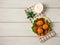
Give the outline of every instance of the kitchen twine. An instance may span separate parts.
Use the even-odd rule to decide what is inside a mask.
[[[51,38],[52,36],[53,38],[56,34],[55,31],[51,30],[53,31],[51,31],[46,35],[42,37],[43,36],[39,37],[40,42],[44,42]],[[35,17],[36,18],[42,16],[40,15],[44,16],[46,15],[43,15],[43,12],[42,12],[38,14],[37,12],[34,18],[30,18],[28,19],[32,22],[30,23],[33,23]],[[26,14],[28,11],[31,11],[35,13],[33,9],[35,7],[33,6],[30,7],[25,10]]]

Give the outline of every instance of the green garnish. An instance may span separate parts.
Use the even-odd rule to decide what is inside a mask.
[[[37,14],[35,14],[31,11],[32,12],[27,12],[27,18],[35,18],[33,17]]]
[[[50,25],[50,31],[52,31],[52,27]]]
[[[50,23],[52,22],[49,22],[47,19],[46,22],[47,24],[51,24]]]
[[[38,19],[34,20],[34,24],[35,23],[39,20],[41,19],[37,18]]]
[[[34,26],[36,26],[36,23],[33,23]]]
[[[52,31],[52,25],[51,27],[52,22],[50,22],[47,20],[46,19],[46,23],[50,25],[50,31]]]
[[[32,26],[32,31],[37,34],[36,30],[34,30],[34,26]]]

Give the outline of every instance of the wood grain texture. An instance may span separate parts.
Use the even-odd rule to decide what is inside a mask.
[[[60,30],[59,32],[60,28],[60,0],[0,0],[0,45],[60,45]],[[40,43],[39,38],[33,33],[31,28],[32,24],[30,22],[26,17],[27,17],[24,11],[26,8],[31,6],[36,3],[39,3],[37,2],[42,2],[44,5],[45,9],[43,10],[47,10],[45,12],[46,16],[50,18],[53,23],[54,21],[53,26],[54,24],[53,31],[54,29],[57,34],[57,36],[53,38],[52,38],[47,41],[43,43]]]
[[[12,8],[21,8],[28,7],[36,3],[41,2],[48,7],[60,7],[60,0],[0,0],[0,7],[3,8],[7,8],[5,7]]]
[[[58,37],[54,38],[56,37],[50,39],[44,43],[40,43],[39,39],[37,38],[39,37],[0,37],[0,45],[60,45],[60,38],[56,38]]]
[[[31,23],[0,23],[0,36],[37,36],[32,32],[31,25],[32,27]],[[60,36],[60,30],[59,32],[60,27],[60,23],[54,23],[53,31],[54,30],[55,30],[57,34],[57,36]]]
[[[25,17],[27,17],[25,11],[24,10],[26,9],[0,9],[0,22],[31,22]],[[48,18],[50,18],[52,22],[60,22],[60,9],[48,9],[47,7],[45,14]]]

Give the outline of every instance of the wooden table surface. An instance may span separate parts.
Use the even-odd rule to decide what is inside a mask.
[[[60,0],[0,0],[0,45],[60,45]],[[29,7],[34,4],[39,2],[42,2],[46,7],[46,11],[45,12],[46,16],[50,18],[53,23],[54,27],[53,26],[53,30],[55,30],[57,34],[58,35],[54,37],[43,43],[40,43],[38,36],[37,38],[36,36],[32,31],[30,27],[31,27],[31,23],[30,22],[26,17],[26,15],[24,11],[27,7]]]

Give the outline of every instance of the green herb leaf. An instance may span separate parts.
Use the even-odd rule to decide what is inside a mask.
[[[52,31],[52,27],[50,25],[50,31]]]
[[[32,18],[37,14],[35,14],[32,12],[27,12],[27,18]]]
[[[34,26],[32,26],[32,31],[37,34],[36,30],[34,30]]]
[[[30,18],[30,16],[26,17],[29,18]]]
[[[52,24],[51,26],[52,23],[47,20],[46,19],[46,23],[50,25],[50,31],[52,31]]]
[[[33,23],[33,26],[36,26],[36,23]]]
[[[51,21],[50,23],[47,19],[46,22],[47,24],[51,24]]]

